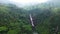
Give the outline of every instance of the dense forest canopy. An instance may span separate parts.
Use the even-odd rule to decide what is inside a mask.
[[[22,8],[15,6],[17,5],[11,4],[2,4],[1,2],[0,7],[0,34],[33,34],[33,31],[30,19],[29,15],[31,14],[31,16],[32,16],[35,27],[34,31],[35,30],[38,34],[60,34],[60,26],[59,28],[60,24],[60,7],[58,3],[57,1],[56,4],[52,3],[52,7],[50,3],[47,4],[47,3],[38,4],[33,6],[29,6],[26,8],[27,7]],[[54,4],[54,5],[53,6],[53,4]]]

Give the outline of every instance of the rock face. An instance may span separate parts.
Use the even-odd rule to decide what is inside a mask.
[[[39,34],[37,32],[33,32],[33,34]]]

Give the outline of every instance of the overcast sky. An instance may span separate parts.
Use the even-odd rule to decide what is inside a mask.
[[[18,5],[24,6],[25,5],[34,5],[35,4],[47,2],[49,0],[0,0],[0,2],[8,3],[12,3]]]
[[[49,0],[8,0],[11,2],[24,5],[29,4],[34,4],[46,2]]]

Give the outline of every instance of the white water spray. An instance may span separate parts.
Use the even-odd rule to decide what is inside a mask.
[[[31,15],[30,13],[30,18],[32,26],[34,27],[34,25],[33,20]]]

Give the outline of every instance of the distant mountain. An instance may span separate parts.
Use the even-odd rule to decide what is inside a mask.
[[[60,0],[52,0],[46,3],[46,4],[50,5],[52,7],[60,7]]]
[[[0,3],[6,4],[10,3],[9,0],[0,0]]]
[[[49,1],[44,3],[38,4],[31,6],[25,6],[25,8],[23,7],[25,9],[29,9],[27,10],[32,9],[39,8],[43,9],[41,8],[60,8],[60,0],[51,0]]]
[[[53,8],[57,8],[55,7],[59,8],[60,6],[60,0],[50,0],[50,1],[43,3],[33,5],[21,7],[19,8],[29,9],[27,10],[38,8],[51,8],[49,7]],[[9,0],[4,1],[6,0],[0,0],[0,5],[3,4],[13,4],[8,1]]]

